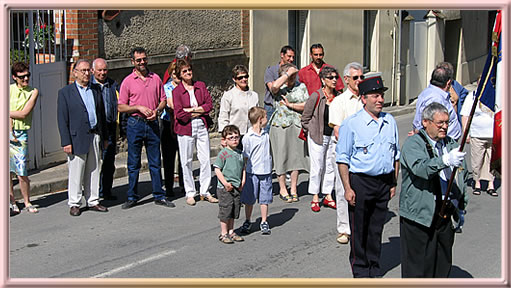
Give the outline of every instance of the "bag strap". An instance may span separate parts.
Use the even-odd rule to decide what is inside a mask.
[[[433,183],[435,188],[435,194],[437,199],[437,203],[440,203],[441,206],[442,196],[442,192],[440,182],[440,177],[438,173],[433,179]],[[433,148],[429,141],[427,140],[425,135],[419,131],[418,135],[422,138],[426,145],[427,150],[430,157],[430,158],[434,158],[435,156],[433,150]]]

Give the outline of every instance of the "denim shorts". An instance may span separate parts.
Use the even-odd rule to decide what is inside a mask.
[[[240,198],[240,193],[236,190],[229,192],[223,188],[217,187],[217,194],[219,202],[219,211],[218,218],[222,221],[226,221],[230,219],[238,219],[239,217],[241,207]]]
[[[241,198],[241,202],[248,205],[254,205],[257,199],[259,200],[259,204],[271,204],[273,200],[272,185],[272,179],[271,174],[261,175],[246,173],[246,182],[243,188]]]

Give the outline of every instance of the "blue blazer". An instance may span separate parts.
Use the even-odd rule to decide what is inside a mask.
[[[59,90],[58,94],[57,109],[57,115],[58,125],[61,141],[61,147],[72,145],[72,154],[76,155],[87,154],[94,137],[94,133],[91,133],[90,124],[86,107],[80,95],[75,83],[74,82]],[[99,88],[95,84],[91,84],[91,88],[94,97],[97,122],[97,130],[102,140],[107,139],[106,121],[103,100]],[[102,146],[103,141],[100,142]]]

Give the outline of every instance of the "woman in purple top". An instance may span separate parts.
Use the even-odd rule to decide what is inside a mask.
[[[212,108],[212,100],[204,82],[191,80],[193,79],[192,65],[185,60],[179,59],[176,64],[176,75],[182,81],[172,92],[176,119],[174,127],[178,138],[180,160],[183,168],[183,174],[186,197],[186,203],[191,206],[195,205],[195,198],[196,191],[192,172],[193,146],[195,145],[197,149],[197,154],[200,164],[200,192],[201,200],[206,200],[211,203],[216,203],[219,201],[208,192],[211,180],[210,149],[209,141],[208,126],[211,121],[209,113]]]

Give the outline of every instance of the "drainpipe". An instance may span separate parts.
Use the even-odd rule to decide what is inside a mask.
[[[401,51],[402,29],[401,25],[402,21],[402,10],[398,10],[398,27],[397,31],[398,35],[398,42],[396,50],[397,58],[397,65],[396,63],[397,68],[395,76],[395,93],[397,101],[397,105],[399,106],[401,97],[400,93],[401,83]]]

